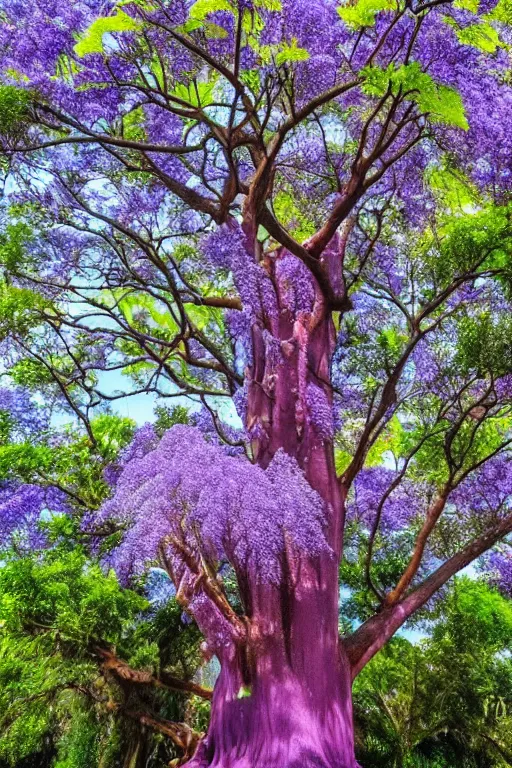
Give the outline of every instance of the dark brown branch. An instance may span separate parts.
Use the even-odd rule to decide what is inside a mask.
[[[114,137],[106,135],[94,134],[90,136],[69,136],[24,147],[17,147],[9,148],[8,153],[25,153],[62,145],[67,144],[94,144],[108,145],[145,152],[155,152],[169,154],[182,155],[200,151],[203,147],[200,145],[194,146],[178,145],[174,146],[148,143]]]
[[[176,723],[156,716],[144,711],[134,710],[120,706],[119,709],[124,715],[132,719],[156,732],[164,735],[171,739],[188,756],[192,755],[196,747],[201,735],[184,723]]]
[[[102,667],[103,671],[111,674],[119,680],[138,686],[145,686],[165,689],[185,693],[192,694],[207,700],[211,700],[213,692],[195,683],[182,680],[163,670],[158,677],[156,677],[147,672],[133,668],[106,648],[96,647],[95,652],[102,660]]]

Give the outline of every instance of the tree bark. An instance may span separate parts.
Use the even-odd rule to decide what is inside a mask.
[[[306,312],[302,307],[295,311],[285,296],[290,286],[280,274],[280,259],[287,255],[283,250],[266,263],[275,290],[278,307],[277,316],[262,316],[253,326],[253,363],[249,381],[247,427],[253,436],[252,449],[256,461],[265,468],[279,448],[297,459],[312,487],[324,498],[327,512],[326,536],[333,551],[320,558],[285,554],[282,581],[279,588],[240,576],[239,584],[248,622],[248,638],[244,646],[229,646],[221,659],[221,672],[214,691],[210,727],[188,768],[355,768],[350,666],[338,636],[338,571],[344,503],[335,470],[332,437],[322,425],[315,424],[308,395],[310,386],[331,408],[330,367],[335,341],[335,327],[318,283],[311,277],[315,298]],[[269,333],[280,342],[281,358],[276,364],[268,353],[264,337]]]

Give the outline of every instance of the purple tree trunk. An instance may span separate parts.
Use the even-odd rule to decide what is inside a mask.
[[[215,688],[209,731],[188,768],[355,768],[350,667],[338,635],[338,573],[344,505],[335,470],[332,440],[330,366],[335,338],[333,322],[318,287],[310,282],[313,297],[307,310],[290,300],[289,291],[294,290],[293,275],[280,275],[279,256],[268,266],[278,301],[278,313],[253,325],[254,360],[250,375],[247,425],[255,437],[252,445],[256,460],[265,467],[279,448],[297,458],[313,488],[319,492],[328,506],[328,538],[333,553],[317,560],[285,556],[282,582],[278,588],[239,576],[239,583],[248,621],[248,643],[243,647],[230,646],[221,659],[221,672]],[[266,329],[281,341],[281,355],[278,362],[265,346]]]

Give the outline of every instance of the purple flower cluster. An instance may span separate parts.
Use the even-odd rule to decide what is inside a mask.
[[[104,476],[105,480],[110,486],[115,487],[126,465],[135,460],[140,460],[148,453],[156,448],[159,439],[154,427],[151,423],[147,423],[137,429],[129,446],[122,451],[115,464],[111,464],[107,466],[104,472]]]
[[[203,253],[209,262],[216,267],[230,271],[242,300],[244,310],[254,317],[264,315],[277,317],[277,303],[274,289],[270,278],[261,265],[256,262],[253,255],[247,247],[245,234],[240,227],[233,222],[219,227],[204,239],[202,246]]]
[[[512,546],[506,543],[500,546],[498,550],[493,552],[486,558],[483,567],[484,572],[490,577],[491,582],[502,592],[512,598]]]
[[[236,456],[244,454],[244,448],[241,442],[248,438],[244,430],[237,428],[227,423],[216,413],[203,406],[200,410],[192,415],[190,421],[208,440],[222,446],[228,455]]]
[[[316,432],[323,440],[328,441],[332,439],[334,431],[334,419],[333,408],[324,389],[313,382],[309,382],[307,386],[306,398],[310,420]]]
[[[29,392],[21,387],[10,388],[4,387],[0,387],[0,412],[6,414],[12,427],[10,431],[11,438],[26,439],[43,431],[48,428],[49,420],[49,415],[47,409],[42,406],[35,403]]]
[[[380,466],[362,469],[356,478],[353,495],[347,506],[348,516],[362,523],[364,527],[371,529],[375,522],[377,512],[385,496],[387,497],[383,504],[381,513],[379,530],[383,533],[387,534],[403,530],[419,515],[425,512],[428,506],[428,490],[421,483],[408,481],[402,482],[387,496],[388,490],[397,476],[396,471]]]
[[[276,276],[279,286],[281,304],[294,316],[301,312],[308,313],[312,310],[315,297],[315,287],[311,273],[302,261],[283,249],[276,261]]]
[[[466,517],[468,521],[477,514],[479,520],[487,519],[491,522],[501,515],[510,513],[512,506],[512,457],[506,453],[501,453],[486,462],[468,476],[452,493],[449,501],[454,504],[460,514]]]
[[[129,525],[121,545],[112,553],[111,563],[124,582],[134,573],[142,573],[164,550],[179,556],[181,546],[189,548],[197,557],[202,556],[215,561],[227,560],[239,571],[253,573],[259,580],[271,582],[279,579],[281,561],[285,548],[313,555],[329,550],[323,532],[325,510],[322,500],[309,485],[294,459],[282,452],[278,452],[266,471],[243,458],[229,456],[219,445],[206,441],[198,428],[177,425],[167,432],[153,450],[128,462],[119,477],[113,497],[103,505],[95,522],[114,520]]]
[[[66,495],[58,489],[31,484],[9,483],[0,483],[0,547],[9,546],[13,535],[17,536],[19,546],[25,546],[31,549],[37,549],[43,547],[47,541],[40,526],[42,513],[64,513],[68,511],[67,499]]]

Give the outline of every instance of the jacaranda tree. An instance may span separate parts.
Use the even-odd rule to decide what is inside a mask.
[[[11,381],[43,389],[72,412],[94,448],[91,420],[97,407],[132,393],[150,392],[165,399],[184,394],[204,406],[192,425],[176,425],[161,437],[148,425],[108,473],[112,498],[82,521],[92,540],[114,525],[118,538],[107,559],[125,582],[157,563],[169,573],[183,607],[205,635],[205,653],[221,660],[209,729],[188,766],[198,768],[355,768],[351,681],[392,635],[456,573],[491,549],[512,531],[510,443],[512,378],[510,292],[512,288],[511,149],[510,0],[358,0],[340,5],[336,0],[22,0],[0,0],[0,115],[7,200],[0,256],[3,268],[0,328]],[[352,633],[339,634],[339,565],[362,557],[368,618]],[[504,543],[489,564],[496,579],[507,578],[508,552]],[[244,429],[221,403],[234,401]]]

